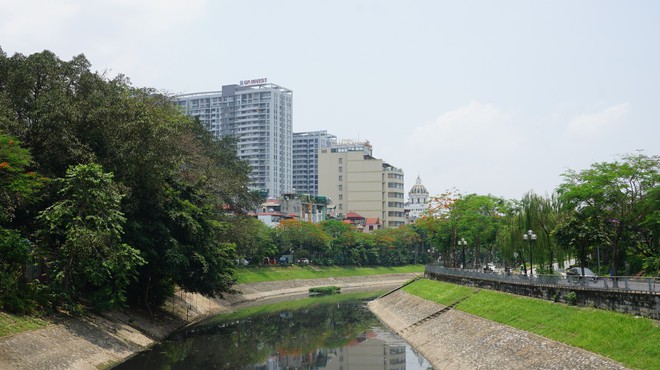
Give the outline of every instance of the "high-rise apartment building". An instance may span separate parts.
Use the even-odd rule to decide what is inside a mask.
[[[319,154],[319,193],[330,197],[336,207],[336,214],[346,214],[350,212],[354,212],[366,218],[378,218],[384,227],[397,227],[405,224],[404,203],[404,174],[402,170],[372,156],[372,146],[367,142],[344,141],[340,143],[336,142],[326,148],[321,148]]]
[[[336,142],[336,136],[328,134],[326,130],[320,131],[293,133],[293,185],[295,193],[309,194],[314,196],[319,195],[318,188],[318,161],[319,149],[325,147],[329,147],[331,143]]]
[[[266,78],[261,79],[241,81],[238,85],[224,85],[220,91],[187,94],[175,96],[174,99],[187,115],[196,117],[216,136],[231,136],[237,138],[237,156],[251,165],[251,188],[259,190],[267,190],[269,196],[273,197],[293,191],[292,156],[292,90],[267,82]]]

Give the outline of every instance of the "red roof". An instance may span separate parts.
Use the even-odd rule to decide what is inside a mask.
[[[376,225],[380,224],[379,218],[375,217],[377,218],[367,218],[365,223],[368,225]]]
[[[350,212],[346,214],[346,219],[364,219],[364,217],[354,212]]]

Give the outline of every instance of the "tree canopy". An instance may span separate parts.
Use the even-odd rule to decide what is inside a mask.
[[[231,290],[235,257],[234,220],[253,208],[258,197],[248,189],[250,166],[237,158],[235,142],[230,138],[216,139],[198,122],[182,114],[169,97],[151,89],[132,87],[128,79],[121,75],[111,79],[90,70],[90,64],[82,54],[64,62],[48,51],[27,56],[0,54],[0,177],[0,201],[3,207],[0,226],[14,230],[8,240],[18,233],[30,242],[29,254],[40,256],[34,261],[39,279],[50,291],[47,304],[59,305],[71,300],[90,301],[99,308],[121,306],[127,300],[143,305],[156,306],[173,293],[175,285],[208,295],[218,295]]]

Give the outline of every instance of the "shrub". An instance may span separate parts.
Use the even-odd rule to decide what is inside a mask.
[[[0,309],[10,312],[20,314],[28,314],[32,312],[36,305],[34,299],[34,285],[27,281],[24,275],[24,271],[27,265],[31,262],[30,247],[30,242],[22,237],[17,231],[5,229],[0,226]]]
[[[567,303],[570,305],[576,305],[577,303],[577,296],[575,292],[573,291],[572,291],[568,293],[566,297]]]
[[[309,292],[311,293],[326,294],[336,294],[340,293],[340,287],[334,286],[327,286],[323,287],[317,287],[309,288]]]
[[[560,298],[560,292],[556,292],[556,293],[552,295],[552,301],[555,302],[559,302]]]

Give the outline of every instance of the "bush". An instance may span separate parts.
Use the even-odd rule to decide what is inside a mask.
[[[13,313],[20,314],[27,314],[32,312],[36,305],[34,298],[34,286],[25,279],[24,272],[25,269],[31,261],[30,246],[29,240],[22,238],[18,231],[0,228],[0,309]]]
[[[309,288],[309,292],[311,293],[326,294],[336,294],[340,293],[340,287],[334,286],[327,286],[323,287],[317,287]]]
[[[577,296],[575,292],[573,291],[572,291],[568,293],[566,297],[567,303],[570,305],[576,305],[577,303]]]
[[[559,302],[560,298],[560,292],[556,292],[556,293],[552,295],[552,301],[555,302]]]

